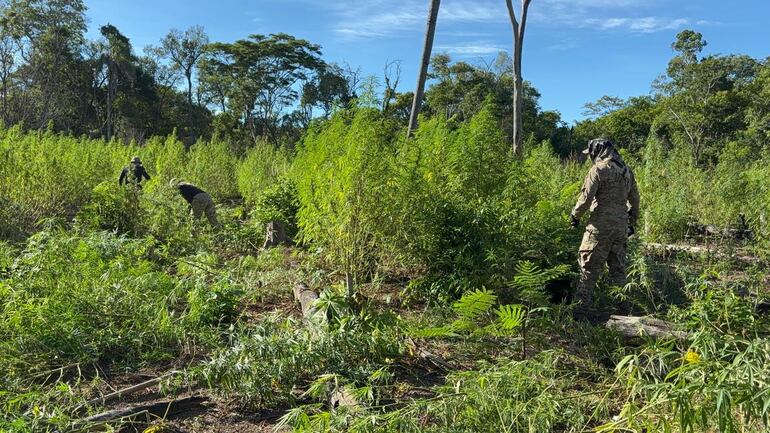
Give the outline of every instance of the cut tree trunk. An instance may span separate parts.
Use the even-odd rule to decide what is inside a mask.
[[[605,325],[608,329],[615,330],[627,338],[639,338],[648,337],[658,339],[687,339],[691,334],[677,329],[677,325],[672,323],[646,316],[637,317],[633,316],[624,316],[612,315]]]
[[[283,244],[288,245],[290,244],[290,240],[287,235],[285,227],[283,223],[276,221],[269,221],[266,226],[266,238],[262,248],[268,248],[277,246]]]
[[[303,316],[307,321],[322,319],[321,315],[315,307],[315,302],[318,298],[318,294],[302,283],[297,283],[294,288],[294,296],[301,306]]]
[[[317,294],[302,283],[297,283],[294,288],[294,297],[301,305],[303,316],[307,322],[321,323],[325,323],[325,318],[315,307],[315,302],[318,298]],[[350,408],[357,406],[359,404],[356,398],[345,386],[338,388],[332,392],[329,398],[329,404],[332,409],[335,409],[343,407]]]

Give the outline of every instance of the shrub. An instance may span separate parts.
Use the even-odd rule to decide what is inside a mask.
[[[299,202],[296,185],[290,178],[282,177],[276,181],[273,185],[261,192],[255,201],[252,216],[255,223],[261,226],[271,221],[276,221],[281,223],[285,226],[287,234],[290,238],[294,238],[297,233],[297,214],[299,210]]]
[[[155,246],[152,240],[132,240],[107,232],[98,232],[82,237],[55,231],[43,231],[31,237],[0,284],[0,295],[4,300],[0,315],[0,366],[7,380],[22,379],[32,372],[61,366],[74,362],[123,362],[135,365],[147,360],[162,359],[178,353],[181,348],[201,342],[208,331],[207,324],[217,323],[216,317],[232,317],[232,301],[218,302],[205,301],[189,303],[184,299],[195,300],[197,295],[185,295],[194,287],[207,285],[193,277],[182,279],[166,274],[165,270],[147,258]],[[194,312],[192,307],[207,302],[205,312]],[[212,293],[227,300],[221,287]]]
[[[336,113],[331,120],[311,128],[298,151],[291,176],[296,182],[298,195],[301,205],[297,216],[301,241],[323,248],[330,262],[342,269],[352,282],[371,273],[374,267],[372,260],[378,254],[377,245],[374,241],[378,225],[382,219],[385,198],[383,194],[389,177],[389,163],[393,154],[392,142],[394,130],[393,125],[378,112],[368,109]]]
[[[237,179],[238,189],[245,202],[249,205],[256,205],[260,200],[264,191],[271,187],[288,172],[290,165],[290,156],[288,150],[276,147],[267,143],[258,143],[248,150],[245,157],[238,166],[237,173]]]

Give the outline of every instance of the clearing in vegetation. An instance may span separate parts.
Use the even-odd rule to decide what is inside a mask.
[[[231,89],[215,111],[193,103],[191,94],[158,84],[159,73],[134,57],[127,39],[111,26],[103,28],[103,69],[111,77],[95,89],[91,108],[69,107],[67,93],[53,94],[50,113],[30,102],[39,88],[13,88],[6,96],[0,140],[0,431],[17,433],[81,431],[160,432],[344,431],[355,432],[758,432],[770,429],[768,261],[770,180],[770,63],[743,56],[700,56],[705,43],[695,31],[681,32],[674,46],[677,52],[654,96],[596,102],[597,115],[570,128],[537,104],[537,90],[524,83],[522,123],[526,138],[518,156],[511,147],[513,71],[481,68],[435,55],[418,128],[406,136],[408,96],[389,88],[382,99],[370,80],[352,86],[339,69],[320,60],[320,47],[284,34],[209,45],[199,30],[173,33],[159,54],[174,48],[173,38],[194,38],[208,47],[197,66],[212,100],[223,87]],[[574,152],[599,135],[612,139],[637,177],[641,199],[638,233],[628,241],[628,283],[620,288],[601,277],[592,303],[604,316],[615,316],[610,327],[574,321],[572,299],[581,231],[570,227],[569,214],[590,165]],[[218,228],[196,220],[170,180],[183,179],[208,192],[217,206]],[[299,59],[301,66],[266,72],[272,81],[250,83],[250,49],[266,50],[264,56]],[[277,91],[285,108],[301,100],[292,80],[312,80],[301,96],[302,110],[281,117],[258,104]],[[137,154],[150,176],[140,188],[117,183],[122,168]],[[165,96],[175,101],[148,121],[140,114]],[[245,120],[230,104],[241,103],[257,89]],[[109,118],[105,139],[86,132]],[[57,51],[32,38],[34,51]],[[92,64],[79,57],[73,70]]]

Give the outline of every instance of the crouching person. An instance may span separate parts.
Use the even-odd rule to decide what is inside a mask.
[[[173,178],[170,182],[170,187],[177,189],[181,196],[190,204],[192,213],[196,221],[200,220],[201,216],[205,214],[211,226],[217,228],[219,224],[216,213],[216,207],[210,194],[195,186],[187,182],[182,182]]]

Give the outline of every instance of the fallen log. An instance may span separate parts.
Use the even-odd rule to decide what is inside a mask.
[[[612,315],[606,323],[606,328],[614,330],[628,338],[648,337],[655,338],[664,338],[685,339],[689,337],[690,333],[676,329],[676,324],[657,319],[647,316],[626,316]]]
[[[135,393],[156,385],[160,383],[164,380],[173,376],[179,373],[179,371],[173,371],[163,375],[129,387],[89,400],[83,405],[78,408],[78,409],[89,406],[99,405],[103,405],[115,400]]]
[[[161,418],[165,419],[188,411],[194,409],[201,408],[208,398],[200,396],[191,396],[187,398],[158,401],[134,405],[128,407],[106,411],[95,415],[84,418],[76,422],[73,427],[77,431],[86,431],[99,425],[111,422],[119,421],[132,420],[143,415],[146,417],[145,421],[151,421],[156,418]]]

